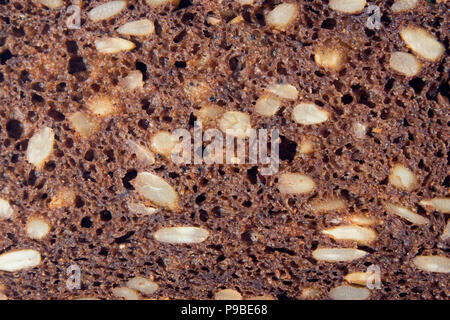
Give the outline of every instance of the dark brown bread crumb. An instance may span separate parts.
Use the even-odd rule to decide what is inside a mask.
[[[436,62],[421,61],[423,70],[414,78],[403,77],[389,68],[389,52],[408,51],[397,30],[408,23],[424,27],[448,49],[449,3],[420,1],[419,6],[409,12],[394,14],[389,9],[394,1],[372,1],[381,8],[381,29],[366,29],[367,14],[345,15],[329,9],[325,0],[298,0],[299,15],[283,33],[266,26],[263,16],[280,2],[255,0],[253,5],[241,5],[236,1],[182,0],[178,8],[171,5],[152,9],[142,0],[130,0],[125,11],[107,21],[91,22],[86,12],[104,1],[90,1],[83,5],[80,30],[68,30],[65,23],[68,0],[61,9],[50,10],[32,1],[0,0],[0,198],[9,199],[16,217],[0,221],[0,253],[29,247],[40,251],[43,260],[38,267],[13,273],[0,271],[0,280],[9,299],[65,299],[82,296],[112,298],[112,289],[137,276],[153,279],[160,286],[151,298],[210,299],[222,288],[237,289],[244,297],[268,295],[281,299],[302,299],[305,288],[317,289],[316,298],[327,299],[329,290],[345,283],[344,276],[376,264],[381,268],[382,288],[371,290],[370,299],[449,299],[448,274],[422,272],[411,263],[416,255],[437,255],[450,257],[448,243],[440,239],[449,215],[417,205],[421,200],[449,196],[449,55]],[[139,161],[124,142],[130,139],[147,147],[154,132],[192,127],[196,112],[204,102],[214,102],[226,110],[249,112],[254,128],[280,128],[280,172],[301,172],[314,178],[317,186],[313,194],[293,196],[279,193],[277,176],[262,176],[254,165],[177,165],[159,156],[152,166]],[[330,120],[316,126],[301,126],[292,121],[291,112],[298,101],[284,101],[276,116],[264,117],[254,112],[254,104],[266,86],[276,82],[290,83],[298,89],[300,99],[311,101],[330,113]],[[179,212],[162,208],[148,217],[131,213],[127,203],[141,201],[131,182],[141,170],[156,173],[172,185],[179,195]],[[332,227],[334,219],[361,213],[384,221],[373,227],[379,237],[371,244],[343,243],[321,234],[321,230]],[[109,55],[99,54],[94,40],[106,36],[119,36],[114,30],[126,22],[145,18],[155,22],[155,34],[145,38],[121,36],[137,45],[132,51]],[[88,112],[88,101],[98,95],[109,95],[120,112],[98,119],[99,129],[87,139],[77,134],[67,116],[78,111]],[[154,241],[153,232],[163,226],[194,225],[210,231],[207,241],[190,245],[171,245]],[[56,137],[53,152],[41,171],[26,161],[27,144],[34,132],[43,127],[52,128]],[[347,48],[348,61],[338,73],[318,67],[314,60],[314,49],[331,39]],[[317,262],[311,252],[319,247],[353,247],[369,252],[364,258],[344,263]],[[407,166],[417,177],[417,188],[411,192],[397,189],[388,182],[390,171],[397,162]],[[385,202],[400,203],[429,219],[429,225],[417,226],[386,212]],[[28,218],[39,213],[51,226],[51,231],[42,241],[28,238],[25,231]],[[344,198],[347,207],[343,212],[313,213],[308,207],[312,199]],[[142,71],[145,88],[130,92],[118,86],[120,80],[136,69]],[[68,290],[66,268],[75,264],[81,268],[81,289]],[[189,97],[185,88],[193,81],[208,83],[207,100]],[[49,205],[62,188],[74,191],[73,203],[57,209]],[[305,136],[315,140],[318,148],[306,156],[297,151]],[[352,134],[354,122],[366,124],[368,133],[361,139]],[[216,26],[206,21],[209,15],[221,20]],[[227,23],[240,14],[244,20],[235,24]]]

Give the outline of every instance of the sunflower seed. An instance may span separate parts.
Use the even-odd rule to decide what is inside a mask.
[[[400,35],[403,40],[410,49],[423,58],[432,61],[437,61],[442,57],[445,52],[445,47],[439,42],[437,40],[435,36],[425,29],[415,26],[409,26],[403,27],[400,31]]]
[[[298,194],[309,193],[315,189],[316,185],[313,179],[308,176],[302,174],[296,173],[286,173],[279,176],[278,188],[282,194]]]
[[[100,5],[94,8],[88,12],[88,16],[91,20],[95,21],[99,21],[108,19],[118,14],[123,10],[126,8],[127,2],[128,1],[111,1]]]
[[[312,254],[315,259],[320,261],[333,262],[337,262],[350,261],[361,258],[367,255],[367,252],[358,249],[348,248],[319,248],[314,250]]]
[[[0,255],[0,271],[14,272],[20,270],[34,267],[39,265],[41,261],[41,256],[39,252],[35,250],[31,249],[24,249],[22,250],[10,251]]]
[[[422,205],[431,207],[436,210],[445,213],[450,213],[450,198],[432,198],[434,199],[427,200],[423,200],[419,202]]]
[[[444,256],[433,256],[429,255],[431,256],[417,256],[413,259],[413,263],[420,269],[427,272],[444,273],[450,273],[450,259]]]
[[[365,300],[369,298],[370,296],[370,292],[367,288],[363,288],[345,285],[340,286],[332,289],[329,294],[330,298],[334,300]]]
[[[149,172],[139,172],[136,178],[132,181],[132,185],[135,187],[136,191],[156,205],[169,208],[169,209],[174,210],[178,208],[178,196],[176,192],[171,185],[168,184],[165,180],[160,177]]]
[[[126,285],[128,288],[136,290],[146,295],[150,295],[156,292],[159,288],[158,284],[148,279],[141,277],[134,277],[136,278],[129,279]]]
[[[330,0],[328,6],[332,9],[339,12],[351,14],[354,14],[362,12],[366,4],[366,0]]]
[[[392,204],[388,204],[387,203],[386,208],[389,213],[394,214],[400,217],[405,219],[414,224],[421,225],[425,225],[429,223],[428,219],[420,215],[415,213],[409,209],[396,205]]]
[[[41,169],[46,161],[49,157],[53,149],[54,141],[54,133],[52,129],[48,127],[46,127],[41,130],[33,135],[29,141],[26,153],[26,157],[27,161],[34,165],[39,169]]]
[[[206,230],[202,228],[197,227],[183,226],[178,227],[169,227],[160,229],[154,233],[154,238],[158,241],[166,243],[178,244],[193,243],[199,243],[205,241],[208,237],[210,233]]]
[[[215,295],[215,300],[242,300],[242,296],[238,291],[231,289],[225,289],[218,291]]]
[[[376,233],[371,229],[365,227],[361,227],[356,225],[342,225],[344,226],[339,226],[328,229],[322,231],[322,233],[332,237],[337,240],[348,240],[355,241],[363,243],[369,243],[373,241],[377,238]]]
[[[13,209],[7,200],[1,199],[0,200],[0,220],[3,219],[9,219],[14,216],[14,211]]]

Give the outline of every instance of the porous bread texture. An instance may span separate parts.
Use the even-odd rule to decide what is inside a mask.
[[[69,1],[47,7],[35,1],[0,0],[0,199],[5,200],[0,222],[0,251],[33,250],[12,257],[28,257],[29,261],[2,260],[11,271],[0,271],[1,282],[7,299],[213,299],[226,293],[244,299],[261,296],[279,299],[448,299],[448,238],[442,236],[448,228],[446,207],[429,200],[449,197],[449,100],[448,92],[449,58],[433,40],[447,46],[449,3],[441,0],[433,4],[423,1],[409,11],[393,13],[390,1],[376,1],[382,13],[380,30],[367,28],[365,12],[353,14],[331,9],[325,0],[276,1],[137,1],[131,0],[112,17],[97,22],[86,15],[107,0],[83,1],[81,29],[67,29],[64,17]],[[194,120],[205,118],[204,129],[220,128],[220,119],[230,111],[248,115],[251,128],[280,129],[280,165],[276,175],[261,175],[262,164],[181,165],[152,149],[152,137],[160,131],[171,132],[179,127],[193,132]],[[31,138],[45,127],[55,135],[50,153],[36,166],[26,160]],[[173,196],[167,202],[135,187],[136,178],[144,171],[162,178]],[[378,266],[382,274],[382,289],[367,290],[344,279],[349,273],[366,272],[369,266]],[[277,5],[294,2],[299,11],[289,17],[287,24],[268,25],[266,17]],[[307,188],[280,189],[280,176],[294,172],[311,178]],[[414,174],[414,184],[405,188],[389,177],[398,163]],[[74,263],[82,272],[82,288],[74,291],[66,287],[66,268]],[[118,28],[138,19],[147,19],[151,22],[140,36],[117,32]],[[41,217],[50,228],[38,228],[46,236],[31,238],[26,233],[27,222],[34,217]],[[391,55],[397,51],[413,55],[420,65],[420,69],[397,63],[390,67]],[[120,38],[121,50],[97,50],[96,42],[107,37]],[[255,111],[257,100],[268,95],[281,101],[261,114]],[[406,44],[399,33],[407,25],[425,29],[427,33],[413,33]],[[306,102],[318,106],[305,115],[293,118],[294,107]],[[414,215],[394,214],[385,209],[389,203],[410,210]],[[423,34],[432,35],[425,51],[414,42]],[[287,94],[278,95],[269,89],[276,85],[290,85]],[[316,206],[335,198],[345,204]],[[94,103],[99,96],[111,103]],[[68,201],[60,200],[67,193]]]

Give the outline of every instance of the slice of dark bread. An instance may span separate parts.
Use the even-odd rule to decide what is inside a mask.
[[[262,298],[283,299],[448,299],[449,247],[449,85],[448,32],[449,6],[447,1],[373,1],[269,0],[91,1],[37,1],[0,0],[0,297],[11,299],[139,298],[164,299]],[[170,156],[174,142],[168,133],[184,128],[193,134],[195,121],[202,120],[204,129],[224,129],[236,119],[238,126],[247,120],[253,129],[279,129],[279,169],[269,176],[261,173],[264,164],[177,164]]]

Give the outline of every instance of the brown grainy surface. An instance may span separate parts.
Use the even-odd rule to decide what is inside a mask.
[[[150,298],[209,299],[221,288],[237,289],[243,296],[270,295],[280,299],[300,299],[305,288],[315,288],[323,300],[331,289],[345,283],[344,277],[348,272],[363,271],[373,263],[381,268],[382,288],[372,290],[370,299],[449,299],[448,274],[423,272],[411,264],[414,256],[431,254],[450,257],[448,244],[439,239],[449,215],[418,206],[419,200],[449,196],[449,114],[448,3],[431,4],[424,1],[410,12],[394,14],[389,11],[393,1],[372,1],[382,8],[381,30],[365,29],[367,14],[345,15],[328,9],[326,0],[297,1],[301,12],[285,32],[275,31],[264,24],[264,15],[280,1],[255,0],[253,6],[242,6],[233,1],[182,0],[179,8],[164,6],[153,10],[142,0],[131,0],[124,11],[108,21],[92,22],[87,17],[88,10],[105,1],[84,1],[80,30],[68,30],[65,24],[67,1],[61,9],[49,10],[32,1],[0,0],[0,198],[9,200],[15,212],[15,218],[0,221],[0,252],[33,247],[43,255],[39,267],[15,272],[0,272],[0,280],[9,299],[64,299],[82,296],[111,298],[111,290],[135,276],[151,277],[160,287]],[[159,156],[153,165],[142,165],[124,143],[128,138],[148,146],[153,132],[178,128],[192,129],[195,110],[210,100],[229,110],[249,112],[254,128],[279,128],[282,136],[280,172],[300,172],[312,176],[318,186],[314,193],[295,196],[279,194],[276,175],[262,177],[252,165],[177,165]],[[414,79],[399,75],[388,67],[390,51],[408,51],[398,33],[400,25],[415,24],[427,29],[446,47],[447,53],[437,62],[422,61],[422,70]],[[142,199],[128,182],[139,171],[150,171],[166,179],[180,195],[180,212],[163,209],[150,216],[139,216],[128,211],[127,203]],[[379,239],[367,245],[336,241],[319,232],[334,225],[331,220],[361,213],[381,219],[384,223],[374,227]],[[155,23],[156,34],[148,37],[123,37],[137,44],[133,51],[111,55],[98,54],[93,41],[104,36],[118,36],[114,30],[126,22],[146,17]],[[99,119],[101,129],[87,139],[76,133],[66,116],[80,110],[87,111],[88,99],[97,94],[109,94],[121,112]],[[277,81],[293,84],[299,91],[298,101],[284,101],[276,116],[265,118],[253,112],[254,104],[266,86]],[[151,234],[162,226],[197,225],[212,233],[205,242],[189,245],[172,245],[156,242]],[[41,172],[25,160],[26,145],[33,133],[46,125],[55,131],[55,146]],[[339,73],[324,70],[314,63],[314,49],[329,38],[348,48],[348,62]],[[291,121],[292,108],[301,100],[312,101],[332,114],[327,122],[314,126],[302,126]],[[369,253],[364,258],[344,263],[315,262],[310,253],[317,247],[357,247]],[[412,192],[401,191],[388,183],[388,174],[396,162],[411,168],[418,180],[418,187]],[[416,226],[386,212],[384,205],[388,201],[411,208],[431,221],[427,226]],[[24,231],[28,216],[43,215],[53,228],[44,240],[30,240]],[[348,208],[340,212],[311,213],[308,203],[313,199],[343,197]],[[119,80],[135,69],[144,71],[145,88],[130,93],[118,86]],[[50,201],[63,186],[75,190],[76,203],[59,209],[49,208]],[[66,289],[66,269],[73,264],[79,265],[83,276],[80,290]],[[206,97],[190,98],[184,89],[193,80],[209,84]],[[316,138],[319,148],[307,156],[295,151],[304,137]],[[362,139],[355,138],[350,129],[355,121],[367,124],[367,135]],[[205,20],[209,14],[222,20],[212,27]],[[245,21],[232,25],[226,22],[241,14]],[[187,63],[185,68],[174,66],[177,61]]]

